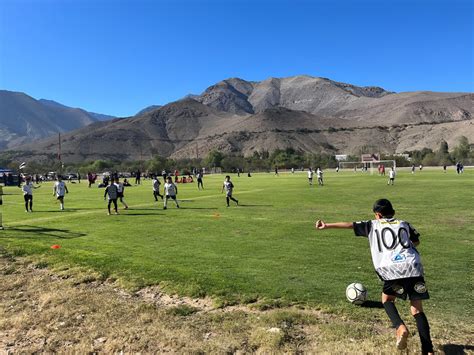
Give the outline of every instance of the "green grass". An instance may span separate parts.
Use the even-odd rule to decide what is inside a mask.
[[[315,231],[313,225],[318,217],[328,221],[352,221],[372,218],[371,207],[376,199],[386,197],[392,201],[399,217],[412,223],[422,235],[420,248],[431,298],[426,304],[430,314],[441,321],[455,321],[469,323],[472,319],[472,276],[474,221],[474,170],[467,170],[462,176],[451,172],[444,174],[439,169],[415,174],[400,171],[395,186],[386,186],[386,179],[375,175],[347,172],[325,172],[325,187],[308,187],[306,174],[256,174],[251,178],[234,176],[235,196],[242,206],[225,208],[225,196],[220,193],[223,175],[205,176],[205,191],[198,191],[195,184],[179,185],[180,209],[176,209],[172,201],[164,212],[161,201],[154,203],[151,190],[151,181],[126,189],[126,199],[131,208],[117,216],[107,216],[102,188],[87,188],[86,184],[69,184],[70,193],[66,197],[66,211],[60,212],[49,182],[34,193],[34,214],[25,214],[20,189],[11,187],[4,189],[3,219],[6,229],[0,232],[0,246],[16,256],[29,255],[39,265],[54,268],[81,267],[107,278],[116,278],[123,286],[134,288],[156,284],[163,286],[167,291],[189,296],[210,296],[223,304],[260,302],[261,308],[280,307],[294,303],[312,306],[355,317],[364,316],[368,319],[383,316],[378,308],[353,307],[345,299],[345,288],[350,282],[359,281],[368,287],[370,300],[379,301],[381,286],[373,270],[367,240],[354,237],[352,232],[340,230]],[[60,249],[49,249],[52,244],[60,244]]]

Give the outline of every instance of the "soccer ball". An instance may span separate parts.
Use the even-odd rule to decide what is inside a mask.
[[[352,283],[346,287],[346,297],[351,304],[359,305],[363,304],[366,301],[367,297],[367,289],[360,283]]]

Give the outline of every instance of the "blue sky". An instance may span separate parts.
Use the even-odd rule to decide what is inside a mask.
[[[377,85],[393,91],[431,90],[436,91],[473,91],[473,6],[470,0],[429,1],[403,0],[318,1],[214,0],[163,1],[141,0],[118,1],[103,0],[0,0],[0,88],[24,92],[36,98],[52,99],[67,105],[119,116],[132,115],[150,104],[163,104],[180,98],[189,93],[200,93],[208,86],[229,77],[257,80],[303,74],[325,77],[358,85]]]

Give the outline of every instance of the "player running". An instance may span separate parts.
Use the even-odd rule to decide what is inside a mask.
[[[32,208],[33,204],[33,190],[42,187],[40,186],[34,186],[32,182],[31,176],[27,176],[25,179],[25,184],[21,187],[23,192],[25,204],[25,212],[33,212]],[[19,175],[19,180],[21,180]]]
[[[60,204],[60,210],[64,210],[64,201],[65,193],[69,193],[66,185],[64,181],[62,181],[62,177],[58,174],[57,180],[54,185],[53,188],[53,196],[56,196],[57,200],[59,200]]]
[[[156,203],[158,200],[158,195],[163,201],[163,195],[160,194],[160,187],[161,183],[157,175],[154,175],[152,182],[153,194]]]
[[[223,193],[225,189],[226,193],[226,199],[227,207],[230,207],[229,203],[231,199],[233,201],[238,205],[238,200],[232,197],[233,190],[234,186],[232,182],[230,180],[230,176],[226,176],[223,184],[221,193]]]
[[[165,196],[164,201],[164,205],[163,209],[166,210],[167,208],[167,203],[169,199],[173,199],[175,203],[177,208],[180,208],[176,196],[178,192],[177,186],[173,183],[172,178],[171,176],[168,176],[165,184],[164,185],[164,194]]]
[[[199,190],[201,189],[205,189],[203,187],[203,176],[201,171],[200,170],[197,174],[197,185]]]
[[[406,300],[407,296],[410,300],[411,308],[411,313],[415,319],[422,347],[422,354],[433,354],[433,346],[430,334],[430,327],[426,316],[423,311],[422,300],[430,298],[423,276],[424,272],[419,253],[415,247],[419,245],[420,234],[408,223],[394,218],[395,212],[389,200],[381,199],[375,202],[373,209],[375,216],[374,220],[355,222],[326,223],[318,219],[314,227],[318,230],[322,229],[337,228],[353,229],[356,236],[368,237],[372,258],[376,273],[383,282],[382,303],[387,314],[396,330],[396,347],[401,350],[406,349],[409,333],[407,328],[400,316],[395,305],[396,297]]]
[[[117,195],[120,202],[124,205],[124,209],[128,209],[128,206],[124,199],[124,184],[120,182],[119,178],[117,177],[115,177],[114,182],[115,180],[114,184],[116,185],[117,189]]]
[[[104,194],[104,200],[105,200],[107,196],[108,200],[108,215],[111,215],[111,209],[110,209],[112,202],[114,205],[114,210],[116,215],[118,215],[118,208],[117,204],[118,192],[117,184],[116,186],[113,182],[111,184],[106,186]]]
[[[323,182],[323,172],[321,168],[319,167],[318,167],[316,172],[318,183],[319,186],[323,186],[324,185]]]

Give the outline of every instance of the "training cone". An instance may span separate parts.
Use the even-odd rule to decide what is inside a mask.
[[[51,248],[52,249],[57,249],[61,248],[60,245],[54,244],[56,245],[52,245]]]

